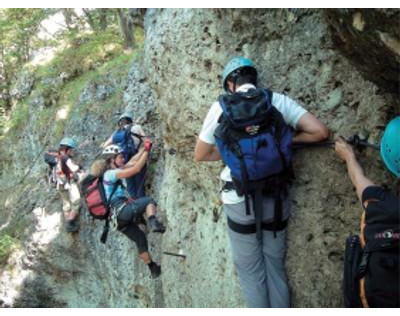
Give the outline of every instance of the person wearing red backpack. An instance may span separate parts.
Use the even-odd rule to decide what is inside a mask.
[[[400,300],[400,202],[400,116],[396,116],[386,127],[381,141],[380,148],[381,157],[386,167],[397,179],[395,192],[375,184],[364,173],[356,158],[353,148],[341,137],[337,138],[335,145],[336,154],[346,163],[349,178],[356,189],[356,194],[364,210],[361,220],[361,230],[359,236],[355,236],[359,241],[360,251],[362,258],[356,259],[361,261],[355,267],[354,277],[348,277],[348,273],[351,269],[345,265],[344,283],[345,303],[346,307],[383,307],[400,308]]]
[[[83,171],[77,162],[72,161],[76,154],[77,143],[73,138],[65,137],[60,142],[58,152],[56,170],[56,186],[62,200],[62,206],[65,223],[65,228],[67,232],[77,232],[79,229],[79,215],[81,204],[81,198],[78,183]]]
[[[130,239],[134,241],[138,248],[139,256],[145,264],[149,267],[152,277],[155,278],[161,274],[161,267],[153,261],[148,249],[148,242],[145,234],[139,226],[144,220],[144,215],[146,215],[148,223],[152,232],[161,233],[165,233],[165,226],[156,218],[157,204],[151,197],[143,197],[136,199],[131,198],[120,180],[131,177],[140,172],[145,165],[148,158],[152,145],[151,140],[145,139],[143,148],[125,164],[125,160],[122,149],[117,145],[110,145],[105,148],[102,153],[102,158],[106,160],[106,169],[103,175],[103,183],[107,199],[112,199],[109,202],[117,219],[117,229],[127,236]]]

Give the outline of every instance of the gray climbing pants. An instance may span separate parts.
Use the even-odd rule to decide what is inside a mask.
[[[285,268],[286,233],[286,229],[276,232],[276,239],[272,231],[262,231],[262,240],[257,240],[255,233],[251,234],[243,234],[232,231],[228,226],[228,233],[232,250],[233,259],[239,278],[241,290],[245,300],[247,307],[264,308],[271,307],[280,307],[284,308],[289,307],[289,293]],[[247,224],[254,223],[254,215],[253,208],[250,215],[246,215],[245,206],[245,202],[235,204],[224,204],[224,210],[227,216],[235,222],[241,224]],[[268,222],[273,215],[274,205],[274,200],[270,198],[264,198],[263,205],[263,219]],[[289,217],[289,205],[286,199],[283,206],[283,218]]]

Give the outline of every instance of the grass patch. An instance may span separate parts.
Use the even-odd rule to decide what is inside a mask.
[[[19,241],[15,238],[14,238],[7,234],[1,234],[0,237],[0,266],[4,266],[6,264],[9,257],[13,251],[13,250],[17,248],[19,244]]]
[[[128,74],[131,62],[135,60],[139,61],[143,57],[144,37],[144,31],[140,28],[135,28],[135,48],[131,50],[124,50],[122,37],[117,30],[111,29],[106,32],[72,36],[66,41],[70,43],[67,48],[57,54],[49,63],[39,66],[32,70],[36,77],[34,90],[29,98],[43,97],[45,107],[41,109],[37,116],[38,120],[38,126],[51,128],[54,120],[52,138],[57,139],[63,136],[66,123],[70,117],[73,108],[79,101],[79,96],[88,83],[99,84],[107,84],[107,79],[103,76],[108,75],[117,78],[124,78]],[[19,131],[26,123],[29,118],[29,102],[22,99],[13,111],[11,118],[5,125],[8,131]],[[118,89],[104,101],[98,101],[93,104],[85,104],[82,109],[77,109],[78,111],[85,110],[92,111],[96,109],[107,112],[112,110],[118,102],[122,102],[122,92]],[[66,109],[67,117],[57,120],[57,111],[61,108]]]
[[[56,55],[51,62],[45,65],[38,67],[36,74],[38,78],[55,77],[59,76],[61,73],[65,73],[68,77],[73,78],[78,76],[83,73],[87,72],[96,68],[105,62],[115,57],[123,52],[123,42],[119,33],[111,29],[101,33],[97,33],[81,35],[77,35],[69,39],[69,43],[68,47]]]
[[[26,229],[30,224],[26,216],[21,216],[12,220],[11,220],[10,224],[0,232],[0,269],[6,265],[8,259],[13,252],[17,249],[21,247],[21,241],[24,237],[23,235]]]
[[[17,130],[21,129],[24,125],[25,127],[27,122],[29,118],[29,107],[27,103],[26,102],[22,102],[22,103],[16,105],[15,109],[12,111],[11,118],[9,122],[9,125],[11,129]]]

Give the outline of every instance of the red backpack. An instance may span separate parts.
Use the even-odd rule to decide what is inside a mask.
[[[89,213],[94,219],[106,220],[102,235],[100,239],[102,243],[105,243],[106,241],[109,228],[109,222],[111,215],[110,201],[118,186],[122,184],[120,180],[116,182],[112,191],[109,201],[107,200],[103,184],[103,180],[102,176],[98,177],[89,174],[88,176],[83,179],[80,185],[81,187],[81,192],[87,207]]]

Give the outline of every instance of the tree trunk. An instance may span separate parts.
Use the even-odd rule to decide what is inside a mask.
[[[74,9],[66,8],[62,9],[61,10],[61,11],[64,17],[67,28],[70,30],[74,29],[74,23],[73,19],[75,16],[75,18],[77,17],[75,12]]]
[[[107,13],[108,9],[106,9],[102,8],[101,10],[100,8],[100,13],[99,22],[100,30],[104,31],[107,27],[108,23],[107,18]]]
[[[11,103],[10,96],[9,92],[10,86],[7,69],[7,64],[5,59],[5,55],[4,48],[2,45],[0,48],[0,100],[4,106],[5,109],[7,110],[11,108]]]
[[[146,12],[147,9],[143,8],[131,8],[129,9],[128,10],[128,14],[131,20],[132,20],[132,24],[135,26],[139,26],[139,27],[143,28],[144,24],[144,16]]]
[[[128,18],[125,14],[122,8],[117,9],[117,10],[119,22],[121,32],[124,38],[125,47],[128,48],[133,48],[134,42],[133,26],[130,22]]]
[[[86,17],[86,20],[90,26],[93,31],[96,31],[96,26],[94,21],[92,15],[88,9],[82,9]]]

